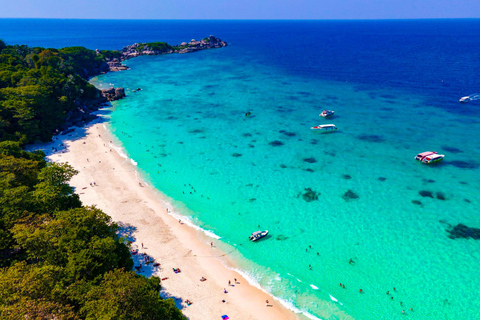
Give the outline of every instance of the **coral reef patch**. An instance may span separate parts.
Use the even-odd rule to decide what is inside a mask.
[[[380,143],[385,141],[386,140],[382,137],[378,135],[368,135],[362,134],[357,137],[358,139],[371,142]]]
[[[274,141],[269,142],[269,145],[274,146],[281,146],[285,144],[283,142],[278,140],[274,140]]]
[[[310,188],[306,188],[305,187],[304,192],[300,192],[298,196],[299,198],[300,196],[307,202],[311,202],[317,200],[318,200],[318,195],[319,197],[320,193],[315,191]]]
[[[349,201],[351,200],[358,199],[359,197],[359,195],[354,192],[353,191],[349,189],[347,192],[346,191],[342,197],[345,201]]]
[[[434,198],[433,195],[434,194],[430,191],[424,190],[420,191],[419,190],[419,194],[423,197],[427,197]]]
[[[463,238],[467,239],[471,238],[475,240],[480,240],[480,229],[478,228],[472,228],[467,226],[463,224],[458,224],[455,226],[448,226],[450,227],[445,230],[449,233],[448,237],[452,239]]]

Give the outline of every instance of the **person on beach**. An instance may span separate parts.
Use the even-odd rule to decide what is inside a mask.
[[[231,286],[231,281],[229,279],[228,284],[228,286]]]
[[[213,249],[213,242],[210,243],[210,244]]]
[[[266,300],[266,305],[268,308],[269,302],[269,300]]]
[[[234,278],[234,282],[237,284],[238,284],[237,280],[238,279]]]
[[[224,287],[224,292],[225,294],[228,293],[226,289]]]

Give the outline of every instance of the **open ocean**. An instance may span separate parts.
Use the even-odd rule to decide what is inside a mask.
[[[137,163],[139,173],[170,199],[177,212],[220,239],[215,241],[234,259],[244,274],[293,309],[312,319],[480,319],[479,271],[480,251],[480,100],[464,104],[457,103],[460,97],[480,92],[480,19],[448,20],[301,21],[201,21],[0,19],[0,36],[6,43],[45,47],[84,46],[91,49],[118,49],[137,42],[164,41],[173,44],[214,35],[229,43],[229,47],[181,55],[146,56],[126,61],[131,70],[103,75],[91,80],[99,87],[126,87],[127,98],[114,103],[109,126],[125,153]],[[445,154],[445,160],[435,165],[425,165],[413,159],[416,154],[428,150]],[[476,238],[454,238],[449,231],[458,224],[465,224]],[[309,129],[313,125],[335,123],[337,132],[325,135]],[[247,241],[250,233],[259,229],[269,229],[269,237],[255,243]],[[335,117],[326,120],[318,116],[323,109],[335,109]]]

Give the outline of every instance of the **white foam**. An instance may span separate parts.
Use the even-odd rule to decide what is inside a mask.
[[[198,226],[192,222],[190,218],[183,215],[182,215],[174,210],[171,204],[166,201],[163,201],[164,204],[167,210],[167,213],[172,216],[176,219],[179,220],[189,226],[204,233],[205,234],[209,237],[217,240],[221,238],[221,237],[217,235],[212,231],[204,229]]]
[[[331,295],[329,295],[332,301],[339,303],[340,305],[344,305],[336,299],[336,298]]]
[[[110,144],[109,146],[116,151],[118,155],[125,159],[128,159],[128,156],[124,153],[120,147],[113,145],[115,144]]]
[[[272,297],[276,300],[281,304],[287,309],[297,314],[301,314],[308,318],[312,320],[324,320],[322,319],[317,317],[306,311],[304,311],[295,306],[292,302],[286,300],[275,296]],[[234,271],[238,273],[244,278],[245,278],[248,283],[253,286],[267,294],[271,295],[271,293],[266,290],[260,286],[260,285],[255,278],[255,277],[242,270],[234,268],[232,268],[226,267],[229,269]]]
[[[310,287],[315,290],[316,290],[320,289],[316,286],[312,284],[310,284]]]

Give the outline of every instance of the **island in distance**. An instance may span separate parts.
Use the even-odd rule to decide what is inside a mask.
[[[107,62],[109,67],[109,71],[113,71],[128,70],[127,66],[122,65],[122,62],[129,59],[143,55],[155,55],[177,53],[188,53],[207,49],[220,48],[228,45],[226,42],[212,35],[201,40],[192,39],[190,42],[183,42],[179,45],[173,46],[165,42],[137,43],[124,47],[121,51],[111,50],[96,50],[97,54],[101,54],[105,56]]]

